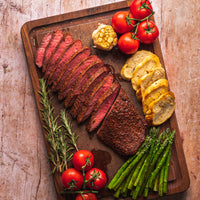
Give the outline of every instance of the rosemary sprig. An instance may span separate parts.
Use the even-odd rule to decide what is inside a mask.
[[[51,98],[48,97],[49,93],[49,90],[47,90],[47,85],[45,80],[43,79],[39,79],[39,80],[41,91],[38,92],[41,96],[41,104],[43,105],[43,109],[41,109],[43,117],[45,124],[44,128],[46,129],[47,133],[46,138],[50,145],[49,160],[53,163],[54,167],[52,171],[53,174],[56,171],[62,172],[67,169],[67,163],[72,159],[73,153],[70,152],[73,150],[75,145],[77,150],[76,142],[78,137],[75,136],[75,133],[70,132],[70,133],[73,137],[73,146],[71,145],[71,141],[70,139],[69,143],[66,141],[69,136],[69,133],[63,133],[62,128],[62,124],[60,127],[57,122],[58,116],[54,118],[54,109],[51,105]],[[72,129],[71,128],[70,124],[67,119],[68,118],[64,118],[65,123],[64,126],[68,125],[70,130]],[[63,117],[64,115],[65,117],[65,111],[61,111]]]
[[[78,151],[77,142],[78,136],[75,135],[75,132],[72,131],[72,127],[70,122],[69,121],[68,117],[65,112],[65,110],[61,110],[61,114],[60,115],[62,123],[63,121],[63,126],[67,131],[67,135],[70,140],[69,143],[74,147],[76,151]]]

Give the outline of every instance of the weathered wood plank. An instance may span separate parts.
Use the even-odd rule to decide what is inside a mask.
[[[93,0],[81,1],[77,0],[59,1],[53,1],[39,0],[31,1],[25,0],[21,1],[17,0],[10,1],[0,0],[0,88],[0,114],[1,118],[0,123],[0,134],[1,138],[0,143],[0,200],[7,200],[18,199],[22,200],[37,199],[46,199],[51,200],[56,199],[56,195],[52,179],[49,175],[50,170],[35,103],[34,98],[20,36],[20,27],[27,21],[81,9],[118,1],[119,0]],[[199,64],[200,48],[199,44],[200,32],[200,23],[198,19],[200,8],[198,4],[194,0],[178,1],[167,0],[169,1],[153,0],[153,7],[156,12],[155,16],[155,20],[160,29],[160,40],[163,54],[171,89],[175,92],[177,102],[176,113],[179,126],[183,141],[184,149],[191,179],[191,186],[189,190],[183,194],[176,195],[176,199],[196,199],[200,196],[199,185],[200,177],[199,156],[200,152],[198,147],[200,140],[199,136],[200,128],[199,120],[200,116],[200,78]],[[174,199],[174,197],[167,197],[163,199]]]

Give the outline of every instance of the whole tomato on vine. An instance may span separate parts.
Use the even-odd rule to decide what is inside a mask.
[[[133,18],[137,19],[135,20],[140,20],[145,18],[153,13],[153,9],[151,4],[149,0],[133,0],[133,1],[130,6],[130,10],[132,14]]]
[[[118,46],[121,51],[126,54],[132,54],[136,52],[138,50],[140,42],[139,41],[136,36],[132,33],[130,32],[126,32],[128,33],[124,33],[119,39],[118,42]]]
[[[116,13],[115,13],[112,18],[112,26],[117,33],[122,34],[128,32],[130,32],[133,28],[135,24],[135,21],[133,20],[127,20],[127,18],[129,19],[133,18],[132,14],[128,11],[120,11]]]
[[[97,198],[96,194],[92,193],[85,193],[81,194],[78,194],[75,199],[76,200],[97,200]]]
[[[145,44],[150,44],[154,42],[157,38],[159,34],[159,31],[157,27],[154,22],[153,22],[149,20],[145,20],[147,21],[142,21],[138,26],[137,35],[141,42]]]

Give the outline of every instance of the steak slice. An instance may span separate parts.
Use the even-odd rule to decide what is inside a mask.
[[[85,100],[82,105],[82,107],[80,107],[79,112],[77,118],[78,123],[80,123],[84,121],[90,116],[93,111],[97,101],[111,86],[114,78],[112,74],[110,72],[99,84],[95,85],[95,86],[90,92],[87,96]]]
[[[64,102],[66,108],[68,108],[72,106],[75,101],[75,100],[77,97],[81,92],[83,87],[88,80],[94,73],[97,70],[103,66],[103,62],[99,62],[101,63],[93,64],[89,65],[79,76],[74,84],[72,88],[69,92]]]
[[[53,91],[57,91],[62,88],[63,85],[67,77],[73,68],[78,64],[84,59],[90,55],[91,51],[92,50],[88,47],[84,47],[72,55],[71,58],[67,61],[58,77],[54,82],[52,88]]]
[[[62,70],[63,67],[73,54],[82,48],[82,44],[80,40],[75,40],[68,46],[67,46],[64,52],[58,62],[57,65],[54,66],[54,68],[50,74],[48,80],[48,84],[51,85],[57,78]]]
[[[120,89],[120,84],[116,81],[114,81],[109,89],[100,97],[96,103],[95,107],[88,124],[87,127],[87,131],[90,132],[91,132],[97,129],[100,125],[110,108],[114,101],[116,97],[117,96]]]
[[[116,152],[123,156],[129,156],[135,154],[138,149],[145,139],[146,123],[142,117],[135,109],[132,103],[129,99],[124,90],[121,88],[120,92],[110,110],[104,119],[102,125],[97,132],[97,136],[107,145],[111,147]]]
[[[42,39],[42,40],[36,51],[35,56],[35,62],[38,67],[41,68],[42,66],[45,53],[45,51],[52,37],[52,33],[47,33]]]
[[[53,55],[46,68],[46,71],[44,75],[44,78],[47,79],[54,68],[55,65],[57,65],[57,63],[64,52],[64,51],[69,44],[73,41],[73,39],[71,35],[72,34],[66,33],[63,37],[63,38],[54,54]]]
[[[55,30],[54,31],[52,37],[49,44],[46,49],[44,58],[43,63],[42,72],[45,72],[46,71],[46,67],[49,61],[56,50],[56,49],[63,37],[63,32],[61,30],[57,29]]]
[[[103,67],[96,71],[92,77],[91,78],[91,84],[89,80],[85,85],[81,93],[76,99],[70,111],[70,115],[71,114],[73,118],[76,118],[77,114],[78,114],[81,107],[82,107],[83,103],[92,89],[96,86],[95,85],[102,81],[107,74],[108,74],[109,70],[107,67],[103,66]]]
[[[80,74],[84,71],[84,69],[88,67],[90,64],[94,64],[102,62],[97,56],[93,55],[91,55],[85,59],[73,68],[65,80],[65,81],[61,89],[59,90],[58,95],[58,99],[61,100],[65,98],[75,82]]]

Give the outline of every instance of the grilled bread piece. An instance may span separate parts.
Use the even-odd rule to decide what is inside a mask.
[[[138,82],[141,77],[147,74],[155,68],[160,67],[161,67],[161,65],[158,57],[154,54],[153,55],[147,56],[143,61],[143,62],[138,65],[137,66],[134,71],[131,79],[132,86],[135,91],[139,89],[139,87]]]
[[[168,87],[168,83],[167,79],[160,79],[158,80],[152,84],[146,89],[142,99],[143,109],[144,114],[146,114],[146,113],[148,109],[149,104],[158,98],[163,94],[167,92],[169,88]]]
[[[138,84],[140,87],[136,92],[137,99],[140,101],[142,101],[142,97],[145,91],[151,84],[160,79],[164,79],[165,77],[165,72],[164,68],[160,67],[156,67],[158,68],[153,69],[150,73],[143,76],[138,80]]]
[[[124,80],[131,81],[132,76],[134,71],[137,66],[138,65],[143,62],[144,59],[148,56],[152,55],[154,54],[149,51],[144,50],[138,51],[129,58],[127,60],[125,64],[122,68],[121,73],[121,75]]]
[[[175,109],[175,97],[173,93],[174,92],[168,91],[160,96],[159,98],[152,102],[149,106],[149,108],[146,114],[145,119],[147,121],[148,125],[152,126],[156,126],[161,124],[165,122],[166,120],[170,118],[173,113]]]

